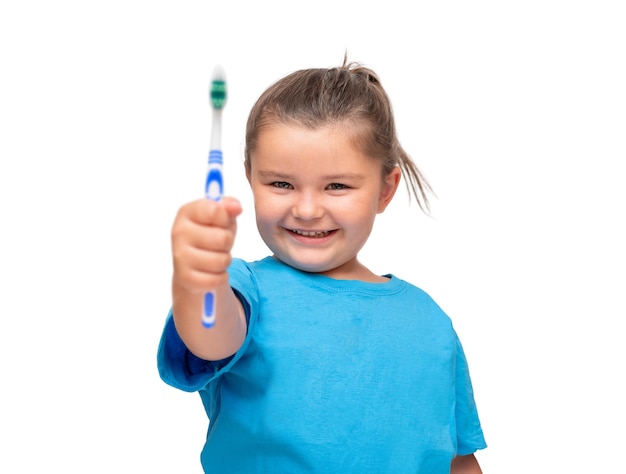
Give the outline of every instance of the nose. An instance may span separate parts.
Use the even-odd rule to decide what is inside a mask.
[[[307,220],[311,220],[321,218],[324,214],[324,209],[322,199],[313,192],[299,192],[292,207],[292,215],[300,219]]]

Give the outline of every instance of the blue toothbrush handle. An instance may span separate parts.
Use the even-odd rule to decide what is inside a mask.
[[[213,149],[209,151],[208,169],[205,187],[205,198],[215,201],[220,201],[223,195],[223,156],[222,151]],[[215,296],[214,292],[209,292],[204,295],[203,303],[202,324],[205,328],[213,327],[215,323]]]
[[[206,328],[210,328],[214,326],[215,322],[215,295],[213,292],[209,292],[204,295],[203,303],[202,324]]]

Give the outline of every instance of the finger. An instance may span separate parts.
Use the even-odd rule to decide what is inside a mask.
[[[177,219],[182,220],[189,220],[200,225],[206,225],[222,227],[226,227],[230,225],[230,217],[226,209],[222,203],[213,201],[206,199],[199,199],[182,206],[178,212]]]
[[[174,261],[175,270],[183,272],[189,271],[193,272],[204,273],[212,275],[220,275],[226,271],[232,260],[230,252],[223,252],[200,249],[192,247],[186,247],[180,251],[178,255],[175,256]]]
[[[242,207],[240,202],[236,198],[230,197],[224,197],[221,203],[224,207],[228,215],[232,218],[234,218],[240,215],[242,211]]]
[[[189,290],[196,292],[201,292],[205,293],[228,281],[229,276],[227,272],[208,272],[189,267],[174,265],[173,281]]]
[[[189,220],[181,220],[174,225],[172,229],[172,245],[175,251],[180,248],[190,247],[202,250],[222,252],[229,252],[234,244],[235,234],[235,230],[233,226],[226,228],[203,225],[198,224]]]
[[[186,288],[196,291],[207,291],[224,282],[228,279],[227,269],[231,262],[232,258],[230,252],[221,252],[201,249],[189,246],[181,246],[173,250],[173,256],[174,280]]]

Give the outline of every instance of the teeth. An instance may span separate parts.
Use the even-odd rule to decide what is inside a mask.
[[[308,237],[323,237],[327,236],[331,232],[327,231],[320,232],[318,231],[306,231],[294,230],[293,232],[299,235],[305,236]]]

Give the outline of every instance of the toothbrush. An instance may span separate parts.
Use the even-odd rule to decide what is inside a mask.
[[[227,95],[226,80],[224,69],[218,65],[214,68],[210,89],[210,101],[212,109],[212,129],[207,173],[205,187],[205,197],[214,201],[220,201],[223,194],[223,156],[221,148],[222,110],[226,102]],[[210,328],[214,326],[215,322],[215,296],[214,292],[209,292],[204,295],[202,319],[202,325],[206,328]]]

